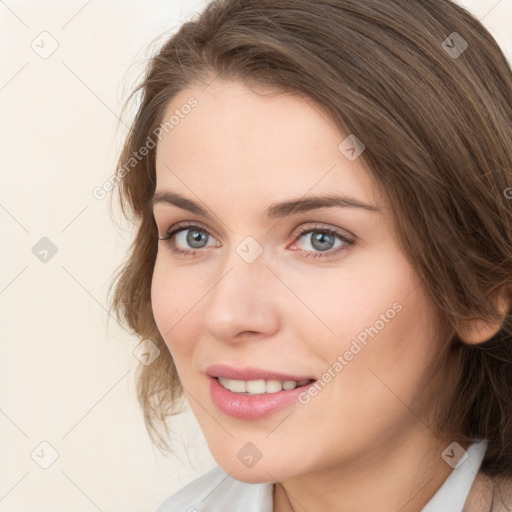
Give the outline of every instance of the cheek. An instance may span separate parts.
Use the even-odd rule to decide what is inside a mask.
[[[352,331],[343,341],[344,345],[350,345],[344,353],[353,358],[343,370],[346,388],[342,386],[336,392],[339,399],[350,389],[355,393],[349,395],[355,409],[366,410],[372,417],[371,410],[381,410],[382,418],[391,421],[402,413],[403,403],[412,405],[415,395],[424,389],[426,372],[441,348],[441,341],[437,328],[440,319],[432,303],[421,286],[411,293],[411,288],[404,286],[401,291],[396,289],[390,297],[380,303],[382,307],[373,309],[372,314],[367,316],[367,322],[362,328],[358,325],[354,325]],[[422,414],[428,410],[430,404],[424,400],[413,407],[419,407],[417,412]],[[364,388],[369,394],[362,402],[358,391]],[[357,354],[352,356],[354,344],[362,349]],[[392,306],[393,300],[396,307],[389,310],[387,306]],[[414,419],[405,409],[405,416]]]
[[[422,281],[407,260],[398,252],[392,251],[388,254],[381,253],[378,264],[353,268],[331,288],[332,292],[322,295],[316,294],[312,297],[320,307],[322,318],[337,335],[325,337],[326,343],[316,346],[327,369],[339,356],[343,357],[343,370],[338,364],[338,369],[352,385],[359,386],[364,382],[367,389],[382,386],[375,374],[381,376],[386,383],[406,394],[413,392],[426,368],[430,365],[441,346],[438,329],[441,319],[438,312],[422,286],[418,286]]]
[[[172,326],[172,317],[176,315],[175,305],[172,301],[172,294],[169,293],[169,287],[166,283],[166,274],[160,261],[160,257],[157,255],[151,283],[151,302],[153,314],[158,328],[165,340],[165,334]]]
[[[165,263],[165,258],[160,255],[161,249],[155,263],[151,287],[151,301],[154,318],[160,333],[173,356],[179,354],[183,347],[190,346],[190,342],[186,344],[181,341],[193,339],[192,331],[193,327],[194,307],[200,300],[204,292],[198,285],[191,286],[190,283],[201,283],[190,277],[190,273],[177,271]]]
[[[349,349],[353,340],[357,340],[362,347],[369,345],[372,339],[382,339],[390,336],[393,331],[397,336],[400,324],[408,326],[411,319],[425,308],[426,304],[414,304],[415,288],[420,280],[406,259],[392,246],[389,250],[380,250],[378,260],[372,255],[364,255],[350,263],[323,275],[316,274],[314,279],[302,279],[302,284],[296,280],[296,286],[299,296],[307,298],[307,302],[320,320],[331,330],[331,336],[325,329],[325,346],[335,353],[339,353]],[[404,323],[404,317],[410,318]],[[317,319],[315,325],[320,325]]]

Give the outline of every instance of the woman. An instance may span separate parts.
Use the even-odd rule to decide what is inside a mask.
[[[140,370],[137,387],[150,434],[163,450],[167,448],[165,418],[176,412],[181,397],[186,396],[219,466],[170,497],[159,510],[350,511],[506,511],[512,506],[512,349],[510,309],[512,284],[512,74],[508,63],[489,32],[466,11],[447,0],[222,0],[211,2],[198,18],[182,26],[152,60],[140,88],[141,102],[118,164],[119,189],[123,209],[139,226],[129,259],[117,276],[113,304],[120,318],[135,333],[158,347],[162,354]]]

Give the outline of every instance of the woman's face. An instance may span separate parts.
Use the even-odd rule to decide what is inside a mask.
[[[209,87],[189,87],[173,99],[164,116],[165,122],[175,115],[172,129],[163,130],[157,149],[157,183],[153,210],[161,239],[179,227],[172,239],[159,241],[152,285],[152,305],[156,323],[173,357],[189,403],[201,427],[214,458],[234,478],[254,482],[280,480],[337,467],[370,464],[373,458],[432,435],[419,418],[426,416],[427,400],[413,406],[413,398],[423,387],[426,372],[442,345],[436,330],[440,319],[413,267],[397,244],[391,209],[357,157],[362,146],[355,147],[314,103],[293,95],[261,96],[239,83],[215,80]]]

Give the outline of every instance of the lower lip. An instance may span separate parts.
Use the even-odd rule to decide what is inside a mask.
[[[298,401],[298,396],[316,382],[314,381],[304,386],[298,387],[292,390],[284,390],[274,393],[267,393],[256,395],[248,395],[232,392],[221,385],[216,378],[210,378],[210,391],[213,401],[222,412],[232,417],[247,420],[254,420],[264,418],[269,416],[293,403]]]

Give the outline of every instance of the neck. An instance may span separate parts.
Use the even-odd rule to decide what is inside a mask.
[[[405,439],[401,438],[391,447],[378,446],[358,459],[342,466],[326,468],[306,475],[296,476],[274,486],[274,512],[302,512],[306,510],[329,510],[335,512],[365,512],[375,509],[377,503],[380,512],[420,512],[446,480],[453,469],[440,457],[451,441],[437,439],[424,427],[420,432],[415,432]]]

